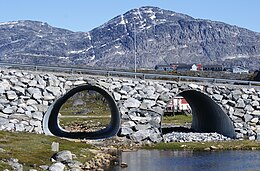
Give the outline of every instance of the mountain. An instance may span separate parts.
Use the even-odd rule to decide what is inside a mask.
[[[225,64],[225,66],[242,65],[254,69],[259,69],[260,63],[260,33],[255,32],[242,28],[219,22],[199,19],[195,19],[190,16],[154,7],[143,7],[131,10],[110,20],[106,23],[88,32],[73,32],[68,30],[52,27],[46,23],[35,21],[19,21],[0,23],[0,61],[20,63],[35,63],[33,64],[92,66],[106,68],[134,68],[135,58],[135,45],[136,49],[137,68],[154,68],[156,64],[177,63]]]

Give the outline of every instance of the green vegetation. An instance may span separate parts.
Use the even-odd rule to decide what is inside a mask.
[[[142,148],[149,149],[168,150],[192,150],[196,151],[209,150],[211,149],[216,150],[260,150],[260,142],[256,141],[244,140],[234,140],[230,141],[212,142],[178,142],[164,143],[160,143],[154,144],[150,146],[145,146]]]
[[[60,123],[61,126],[67,130],[69,129],[73,129],[68,131],[74,132],[72,131],[86,131],[90,132],[97,131],[103,128],[107,127],[111,119],[110,117],[95,117],[87,118],[69,117],[63,117],[59,119]]]
[[[8,169],[11,170],[12,169],[11,166],[1,161],[0,162],[0,170]]]
[[[167,124],[183,125],[187,123],[191,123],[192,121],[192,115],[187,115],[181,114],[183,115],[166,116],[163,117],[162,123]]]
[[[87,116],[91,115],[100,116],[110,116],[110,109],[107,102],[103,97],[103,96],[98,93],[94,92],[86,91],[81,91],[83,92],[76,93],[63,104],[60,111],[60,114],[64,116],[69,115],[69,116],[74,115]]]
[[[89,148],[93,148],[91,145],[84,143],[70,141],[56,137],[43,135],[27,133],[21,132],[13,133],[2,131],[0,131],[0,148],[4,149],[4,152],[0,152],[0,160],[3,161],[4,159],[17,158],[21,164],[25,165],[25,169],[36,167],[46,164],[49,165],[51,164],[50,159],[54,152],[51,151],[51,146],[52,142],[58,142],[60,151],[65,150],[69,150],[77,156],[77,160],[84,162],[90,159],[94,156],[89,150]],[[5,170],[2,168],[11,168],[2,162],[0,162],[0,170]]]
[[[60,118],[59,116],[60,125],[65,129],[72,132],[85,131],[91,132],[99,130],[107,126],[110,122],[111,115],[110,110],[110,109],[106,100],[102,95],[94,91],[83,91],[75,94],[69,99],[64,103],[60,111]]]

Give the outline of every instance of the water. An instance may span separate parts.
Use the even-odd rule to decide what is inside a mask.
[[[233,171],[256,170],[260,170],[260,151],[228,151],[206,152],[184,151],[174,151],[166,150],[168,151],[158,150],[139,150],[135,152],[122,152],[120,160],[128,164],[128,168],[121,168],[118,166],[108,170],[117,171],[178,171]]]

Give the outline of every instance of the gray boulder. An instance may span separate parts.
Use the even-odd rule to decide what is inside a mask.
[[[140,109],[151,109],[156,103],[156,102],[152,100],[148,100],[147,99],[143,100],[143,102],[141,104]]]
[[[71,160],[73,161],[70,161],[67,163],[68,167],[72,169],[73,171],[77,171],[77,170],[81,171],[81,167],[84,165],[82,163],[76,160]]]
[[[148,130],[140,130],[136,132],[134,132],[134,133],[130,135],[130,139],[131,139],[135,142],[140,142],[144,140],[150,136],[150,131]]]
[[[162,141],[163,139],[161,134],[159,133],[152,133],[154,134],[150,134],[149,139],[153,142],[157,143]]]
[[[135,130],[139,131],[140,130],[145,130],[151,128],[152,126],[152,125],[148,123],[146,124],[139,124],[135,126]]]
[[[237,104],[236,103],[235,107],[240,108],[244,108],[246,106],[244,102],[244,100],[240,99],[238,99]]]
[[[8,162],[8,164],[14,169],[12,170],[19,171],[23,171],[23,165],[17,162],[19,161],[19,160],[15,158],[11,158]]]
[[[9,107],[3,109],[2,112],[5,114],[10,114],[14,113],[14,108],[13,108],[9,106]]]
[[[129,108],[138,108],[140,106],[141,102],[138,100],[134,98],[129,98],[124,102],[123,106],[124,104],[124,107]]]
[[[121,94],[117,93],[118,92],[114,92],[113,95],[115,100],[117,101],[121,99]]]
[[[122,127],[121,129],[121,133],[119,133],[123,136],[132,134],[134,131],[133,132],[132,128],[126,127]]]
[[[238,100],[242,94],[243,93],[239,90],[235,90],[231,92],[232,96],[234,100]]]
[[[214,99],[217,101],[221,101],[223,98],[223,96],[218,94],[214,94],[213,96],[213,100]]]
[[[60,87],[48,86],[50,87],[46,87],[46,90],[51,93],[55,96],[57,96],[61,94],[60,89]]]
[[[72,153],[70,151],[66,150],[62,151],[61,151],[55,154],[54,154],[52,158],[56,161],[61,162],[65,162],[66,163],[72,160]]]
[[[254,111],[254,108],[250,105],[245,105],[247,106],[243,109],[246,111],[250,112]]]
[[[15,91],[19,94],[25,95],[25,89],[21,87],[17,86],[13,86],[15,87],[10,88]]]
[[[153,95],[155,92],[155,87],[151,86],[148,86],[144,88],[143,91],[143,92],[149,96],[149,95]]]
[[[9,123],[9,120],[4,118],[0,118],[0,125],[4,125]]]
[[[127,121],[121,124],[122,127],[131,127],[129,128],[136,126],[135,122],[131,121]]]
[[[49,167],[49,171],[64,171],[65,169],[65,165],[60,162],[58,162],[53,164]]]
[[[252,101],[251,104],[253,107],[256,107],[260,105],[258,101]]]
[[[2,81],[1,79],[0,86],[3,91],[4,90],[10,90],[11,85],[7,80],[3,79]]]
[[[7,93],[7,99],[9,100],[13,100],[18,98],[18,97],[15,92],[16,91],[7,91],[6,95]]]
[[[254,117],[252,115],[246,114],[244,116],[245,122],[251,121],[250,120]]]

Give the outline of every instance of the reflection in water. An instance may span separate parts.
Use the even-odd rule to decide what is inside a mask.
[[[204,171],[232,170],[236,171],[243,170],[260,170],[260,152],[256,151],[229,151],[207,152],[179,151],[175,151],[149,150],[140,150],[136,152],[123,152],[121,155],[121,161],[127,163],[129,167],[125,168],[115,167],[110,170],[118,171],[120,170],[127,171],[167,171],[174,170],[178,171],[182,170],[195,171]]]
[[[82,91],[75,94],[66,101],[62,106],[59,112],[59,123],[62,128],[68,131],[73,132],[79,132],[83,131],[88,132],[94,132],[104,128],[110,123],[111,117],[110,109],[108,103],[104,97],[100,94],[97,92],[90,90],[84,90],[86,91]]]

